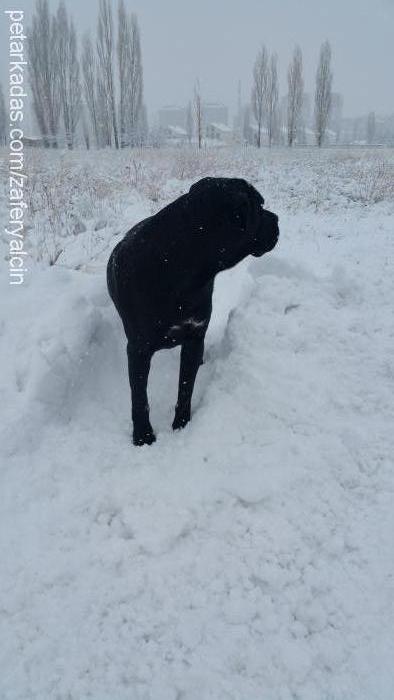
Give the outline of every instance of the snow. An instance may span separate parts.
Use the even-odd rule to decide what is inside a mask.
[[[393,419],[392,306],[394,301],[392,199],[366,202],[356,197],[361,153],[264,152],[262,157],[252,151],[244,156],[232,155],[229,164],[207,160],[211,174],[237,174],[250,177],[280,217],[280,246],[262,259],[250,259],[218,277],[205,361],[197,379],[192,423],[176,434],[170,428],[176,395],[179,350],[163,351],[154,357],[149,389],[153,423],[158,439],[152,447],[134,448],[130,440],[130,407],[123,330],[106,292],[104,271],[108,253],[125,229],[189,187],[192,179],[178,179],[177,168],[188,168],[164,151],[157,199],[151,199],[144,178],[126,190],[118,181],[97,209],[82,217],[82,200],[73,205],[86,230],[61,235],[62,254],[51,268],[40,253],[23,288],[3,287],[1,333],[2,377],[0,399],[4,415],[1,443],[0,697],[4,700],[257,700],[391,700],[394,692],[394,602]],[[90,173],[121,171],[120,155],[108,153],[104,162],[76,154],[66,163],[77,178],[82,161]],[[43,210],[32,221],[31,237],[38,244],[48,222]],[[56,174],[58,154],[49,154]]]

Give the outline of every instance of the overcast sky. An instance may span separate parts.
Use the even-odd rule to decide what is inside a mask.
[[[320,44],[327,38],[331,42],[333,53],[334,90],[344,94],[344,116],[355,116],[375,109],[378,113],[394,113],[394,0],[125,0],[127,7],[137,13],[141,30],[146,104],[151,117],[162,104],[185,104],[191,96],[195,79],[199,78],[204,100],[225,102],[233,111],[237,98],[237,84],[241,80],[243,101],[247,101],[250,95],[252,66],[261,42],[269,49],[278,53],[280,72],[280,92],[285,95],[287,65],[295,44],[299,43],[303,51],[306,92],[313,92],[316,66]],[[89,29],[95,33],[98,0],[66,0],[66,5],[74,17],[79,33]],[[1,21],[1,73],[3,84],[7,76],[7,18],[3,13]],[[34,0],[2,1],[2,9],[25,9],[27,21],[35,5]],[[50,6],[57,7],[57,0],[50,0]],[[113,9],[116,15],[117,1],[113,1]]]

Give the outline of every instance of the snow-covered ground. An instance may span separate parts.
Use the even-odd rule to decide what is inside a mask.
[[[29,195],[33,213],[28,231],[31,272],[22,288],[3,286],[1,308],[1,454],[0,699],[9,700],[391,700],[394,695],[394,427],[393,307],[394,303],[392,153],[368,151],[224,151],[199,157],[179,151],[142,154],[31,154]],[[249,260],[218,277],[205,363],[197,378],[193,420],[185,430],[174,434],[170,428],[176,393],[179,351],[165,351],[155,355],[149,392],[157,443],[138,449],[130,443],[130,406],[123,330],[106,292],[104,268],[111,248],[127,228],[188,188],[193,180],[206,173],[249,177],[280,217],[281,242],[269,256]]]

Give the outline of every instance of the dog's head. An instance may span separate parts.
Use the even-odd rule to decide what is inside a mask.
[[[226,235],[226,255],[223,255],[223,267],[229,267],[249,254],[259,257],[273,249],[278,241],[279,235],[278,216],[264,208],[264,200],[260,193],[250,184],[246,180],[235,178],[205,178],[191,186],[190,193],[207,196],[199,202],[199,206],[204,207],[209,211],[213,226],[223,224]]]

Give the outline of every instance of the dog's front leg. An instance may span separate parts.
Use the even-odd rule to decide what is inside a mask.
[[[133,433],[133,444],[140,446],[146,444],[152,444],[156,439],[149,418],[149,407],[147,393],[147,387],[151,358],[151,353],[129,342],[127,346],[129,378],[131,390]]]
[[[174,430],[182,428],[190,421],[191,407],[191,400],[196,377],[199,366],[202,362],[204,350],[204,336],[187,340],[183,342],[181,350],[180,371],[179,378],[178,397],[175,412],[175,417],[172,426]]]

